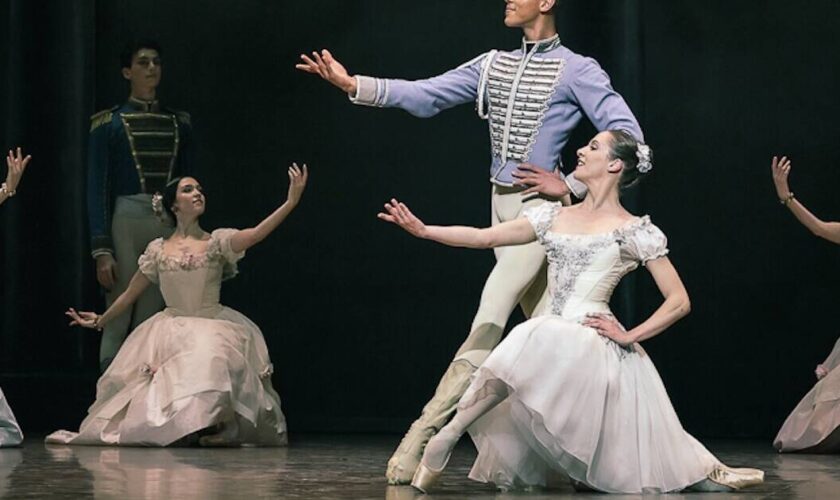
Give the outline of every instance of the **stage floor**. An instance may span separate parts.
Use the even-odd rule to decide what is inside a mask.
[[[229,449],[175,448],[168,449],[46,446],[40,436],[28,438],[23,448],[0,450],[0,498],[74,498],[130,499],[297,498],[302,499],[361,498],[407,500],[422,496],[409,487],[388,487],[383,476],[384,466],[399,436],[357,435],[295,435],[289,448],[251,448]],[[667,498],[711,499],[760,498],[840,498],[840,455],[778,455],[766,442],[744,441],[709,441],[708,445],[724,462],[734,466],[751,466],[766,470],[766,483],[743,493],[667,495]],[[566,485],[557,490],[527,493],[503,493],[465,478],[475,454],[471,445],[465,439],[457,449],[436,493],[425,498],[511,499],[608,498],[600,494],[577,493]],[[633,495],[610,495],[611,499],[637,498]]]

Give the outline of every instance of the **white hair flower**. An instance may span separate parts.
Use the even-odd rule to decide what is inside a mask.
[[[638,143],[636,153],[638,160],[637,168],[640,173],[644,174],[648,172],[652,169],[651,154],[651,148],[647,145],[642,143]]]

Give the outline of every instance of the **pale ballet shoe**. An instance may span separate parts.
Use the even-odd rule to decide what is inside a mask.
[[[722,464],[712,471],[707,477],[709,481],[733,490],[738,490],[750,486],[761,484],[764,480],[764,472],[758,469],[744,468],[731,468]]]
[[[398,448],[388,462],[386,472],[386,476],[387,480],[390,485],[409,485],[416,472],[426,444],[436,431],[434,427],[418,420],[410,428],[400,443]]]
[[[443,461],[443,465],[438,469],[433,469],[424,463],[425,453],[419,464],[411,481],[411,486],[424,493],[428,493],[428,491],[438,480],[449,461],[453,450],[460,436],[458,436],[450,446]],[[433,437],[429,442],[435,439],[444,439],[440,433]],[[428,444],[426,449],[428,450]]]
[[[436,484],[443,471],[445,466],[439,470],[434,470],[425,465],[421,460],[413,477],[411,482],[411,486],[425,494]],[[446,462],[448,462],[449,456],[447,456]]]

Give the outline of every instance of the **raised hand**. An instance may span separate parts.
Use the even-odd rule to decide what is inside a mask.
[[[791,168],[791,161],[784,155],[780,160],[778,157],[774,156],[771,162],[771,170],[774,184],[776,189],[777,195],[780,200],[785,200],[789,198],[791,193],[789,188],[788,179]]]
[[[317,74],[322,78],[347,93],[352,94],[356,94],[356,79],[349,75],[344,66],[336,60],[328,50],[324,49],[320,53],[316,52],[312,52],[312,58],[302,53],[300,57],[303,63],[296,64],[296,68],[302,71],[313,74]]]
[[[627,333],[625,329],[612,315],[604,314],[588,314],[581,325],[595,329],[597,333],[613,341],[622,346],[627,346],[634,343],[633,337]]]
[[[308,178],[308,169],[305,163],[301,169],[295,162],[288,168],[288,174],[290,182],[288,193],[288,201],[296,206],[299,203],[306,186]]]
[[[570,190],[564,181],[556,174],[527,163],[523,163],[511,174],[516,180],[515,185],[528,186],[528,189],[522,192],[523,195],[535,193],[539,193],[554,198],[561,198],[570,193]]]
[[[10,149],[6,158],[8,170],[6,180],[5,182],[7,191],[11,193],[15,192],[22,176],[27,166],[31,159],[31,155],[23,156],[21,148],[17,146],[16,150],[16,154]]]
[[[68,326],[79,326],[91,329],[99,329],[98,321],[99,317],[96,313],[90,312],[78,312],[73,308],[69,308],[64,314],[72,319]]]
[[[393,223],[397,225],[414,236],[422,238],[425,236],[426,228],[425,224],[410,211],[406,205],[392,198],[390,202],[384,205],[385,211],[378,213],[377,217],[385,221]]]

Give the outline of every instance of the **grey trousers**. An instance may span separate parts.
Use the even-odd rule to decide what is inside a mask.
[[[162,221],[152,212],[151,195],[138,194],[117,198],[112,221],[112,236],[117,266],[117,278],[114,288],[106,294],[106,303],[108,307],[125,291],[132,277],[138,269],[138,258],[145,250],[148,243],[159,237],[168,237],[172,232],[171,224]],[[104,372],[118,351],[127,334],[141,323],[164,307],[164,301],[157,286],[149,286],[128,311],[108,322],[103,331],[100,349],[100,369]]]
[[[449,419],[455,411],[458,402],[469,384],[471,375],[500,341],[507,321],[514,308],[519,304],[526,316],[537,315],[547,307],[548,295],[546,291],[547,267],[544,249],[537,241],[524,245],[496,248],[495,253],[497,261],[484,286],[478,310],[473,320],[469,334],[441,379],[432,398],[424,407],[420,416],[412,425],[388,463],[386,476],[391,484],[404,484],[409,482],[418,464],[426,443]],[[524,199],[518,190],[494,186],[492,193],[492,209],[491,220],[493,225],[520,218],[526,209],[546,202],[537,196]]]

